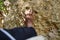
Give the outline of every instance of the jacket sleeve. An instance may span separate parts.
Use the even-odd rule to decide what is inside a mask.
[[[22,27],[18,28],[15,28],[10,31],[13,31],[13,36],[18,40],[25,40],[26,39],[37,35],[35,29],[32,27]]]
[[[23,28],[25,35],[27,38],[34,37],[32,36],[37,36],[37,34],[34,28],[32,27],[25,27],[27,28]]]
[[[35,29],[31,27],[23,27],[19,28],[15,28],[8,30],[4,29],[11,34],[16,40],[24,40],[37,35]],[[7,39],[8,40],[9,39],[5,34],[0,31],[0,39],[2,40]]]
[[[0,30],[0,40],[12,40],[2,32]]]

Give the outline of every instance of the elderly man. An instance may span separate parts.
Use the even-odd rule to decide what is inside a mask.
[[[7,30],[8,29],[4,29],[0,28],[0,40],[47,40],[47,38],[41,35],[37,36],[37,34],[34,28],[32,27],[33,25],[32,26],[33,20],[32,22],[33,18],[32,11],[31,9],[27,9],[25,12],[25,17],[24,24],[25,22],[25,27],[16,28]]]
[[[25,22],[24,22],[26,26],[27,27],[23,27],[10,29],[9,30],[0,28],[0,40],[26,40],[26,39],[37,35],[33,27],[32,26],[32,19],[33,19],[32,15],[32,11],[29,9],[25,11]]]

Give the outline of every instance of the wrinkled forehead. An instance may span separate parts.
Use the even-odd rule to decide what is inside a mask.
[[[30,3],[29,2],[25,2],[22,8],[27,10],[31,8],[32,7]]]

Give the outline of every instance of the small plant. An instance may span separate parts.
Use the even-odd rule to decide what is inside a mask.
[[[4,4],[3,0],[0,0],[0,10],[4,10]]]

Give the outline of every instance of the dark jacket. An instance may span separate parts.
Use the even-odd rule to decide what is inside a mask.
[[[35,28],[29,27],[20,27],[22,28],[18,28],[10,29],[11,30],[3,29],[5,30],[11,34],[16,40],[25,40],[26,39],[37,35],[34,29]],[[0,30],[0,40],[12,40],[2,32]]]

